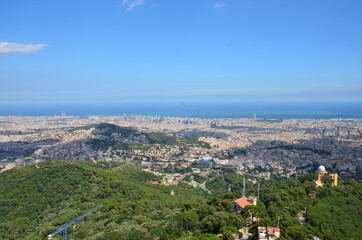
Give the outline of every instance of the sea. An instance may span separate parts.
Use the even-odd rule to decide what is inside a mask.
[[[305,103],[299,102],[137,102],[129,103],[123,102],[121,103],[20,103],[4,104],[0,102],[0,116],[52,116],[56,115],[79,116],[92,116],[96,115],[101,116],[138,115],[199,118],[241,118],[278,119],[338,119],[336,118],[348,119],[353,118],[358,119],[362,119],[362,102],[309,102]]]

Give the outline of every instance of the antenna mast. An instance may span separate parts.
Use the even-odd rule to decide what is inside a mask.
[[[279,228],[280,216],[278,216],[278,217],[277,220],[278,218],[277,224],[278,229]]]
[[[243,185],[242,196],[245,197],[246,195],[246,185],[245,176],[244,174],[243,181]]]

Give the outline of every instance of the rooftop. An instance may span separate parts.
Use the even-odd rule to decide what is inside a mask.
[[[232,201],[241,207],[244,208],[248,205],[253,205],[250,201],[249,202],[247,197],[243,197],[238,199],[234,201]]]

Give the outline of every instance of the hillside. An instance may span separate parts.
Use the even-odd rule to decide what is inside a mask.
[[[94,164],[87,162],[64,162],[57,161],[42,163],[37,166],[31,166],[10,170],[0,175],[0,239],[42,239],[63,223],[83,213],[101,203],[106,205],[91,217],[77,224],[75,235],[80,238],[95,236],[102,237],[99,235],[102,231],[111,232],[126,219],[133,218],[142,212],[142,215],[166,208],[180,208],[186,200],[199,200],[203,198],[201,194],[186,186],[178,187],[165,187],[160,185],[148,183],[150,181],[158,181],[158,176],[139,170],[134,164],[112,164],[104,163]],[[175,192],[174,196],[170,195],[171,191]]]
[[[333,240],[346,239],[359,239],[362,234],[362,184],[349,180],[340,179],[339,186],[333,187],[328,183],[323,187],[317,187],[313,181],[315,177],[314,173],[296,178],[280,181],[273,181],[265,185],[262,189],[261,199],[267,208],[268,218],[273,223],[277,223],[277,216],[280,217],[281,228],[284,233],[283,239],[311,239],[313,235],[323,239]],[[300,223],[297,218],[304,210],[306,214],[306,218],[305,223]]]
[[[237,198],[241,197],[243,176],[233,174],[208,176],[209,186],[214,194],[208,195],[197,188],[192,188],[183,183],[171,186],[159,185],[160,177],[141,170],[134,164],[127,162],[104,162],[76,161],[72,162],[56,161],[48,161],[40,164],[13,169],[0,174],[0,239],[43,239],[64,223],[84,213],[103,202],[104,206],[69,229],[70,237],[77,239],[99,239],[103,240],[130,239],[162,239],[197,240],[217,239],[216,234],[222,233],[225,239],[232,239],[232,234],[245,225],[245,218],[251,213],[261,219],[252,225],[249,231],[255,235],[257,226],[276,226],[280,217],[281,239],[310,239],[315,236],[321,239],[358,239],[362,234],[362,208],[362,185],[353,181],[340,179],[339,187],[333,187],[328,184],[324,188],[316,187],[313,181],[314,174],[281,181],[261,181],[260,198],[257,206],[248,206],[246,213],[234,215],[231,202]],[[257,195],[257,187],[247,180],[247,195]],[[298,216],[305,211],[305,223],[298,222]],[[230,186],[232,192],[226,192]],[[53,239],[61,239],[60,235]],[[194,175],[195,180],[199,176]]]
[[[133,128],[129,127],[124,127],[113,124],[107,123],[99,123],[75,128],[68,131],[75,133],[80,130],[84,130],[95,129],[91,132],[97,136],[97,140],[103,140],[101,141],[94,141],[90,143],[97,149],[105,149],[105,145],[100,147],[96,144],[99,142],[101,144],[107,142],[109,147],[113,147],[116,149],[121,149],[138,148],[134,145],[150,144],[173,145],[181,145],[194,144],[203,147],[207,148],[211,147],[206,143],[197,140],[197,137],[193,137],[187,138],[182,137],[173,135],[168,135],[161,133],[154,133],[156,132],[146,133],[140,132]],[[124,143],[121,147],[116,145],[120,143]]]
[[[250,207],[249,210],[255,216],[260,217],[260,222],[254,224],[249,232],[256,234],[256,226],[277,226],[279,216],[279,224],[282,234],[281,239],[311,239],[315,236],[321,239],[331,240],[348,239],[361,239],[362,233],[362,184],[349,180],[339,179],[339,186],[333,187],[328,181],[324,187],[317,187],[313,180],[316,178],[315,173],[294,178],[278,181],[266,181],[258,179],[260,186],[260,198],[257,207]],[[241,196],[243,185],[243,176],[231,173],[222,175],[209,175],[205,186],[215,195],[231,194],[227,190],[230,188],[235,196]],[[246,181],[246,191],[248,196],[258,196],[257,184],[253,184],[252,181]],[[303,212],[305,215],[305,222],[301,223],[298,218]]]
[[[185,184],[180,184],[176,186],[165,186],[157,184],[159,177],[141,170],[135,165],[131,163],[116,163],[100,162],[96,164],[86,161],[65,162],[61,161],[48,161],[35,166],[29,166],[13,169],[0,174],[0,239],[43,239],[64,223],[86,212],[101,203],[105,206],[68,229],[71,238],[82,239],[176,239],[186,236],[197,236],[201,239],[213,237],[224,226],[241,227],[244,223],[243,218],[231,214],[231,199],[218,199],[214,201],[206,200],[203,192],[199,189],[194,189]],[[53,239],[62,239],[58,235]]]

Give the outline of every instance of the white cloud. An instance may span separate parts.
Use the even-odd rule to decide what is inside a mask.
[[[0,42],[0,54],[13,53],[32,53],[36,52],[45,47],[47,47],[47,45],[45,44],[24,44],[5,42]]]
[[[222,8],[226,5],[223,3],[222,3],[217,2],[214,4],[214,8]]]
[[[135,8],[136,7],[142,6],[144,4],[144,0],[122,0],[122,4],[123,6],[127,6],[127,11],[129,11]]]

